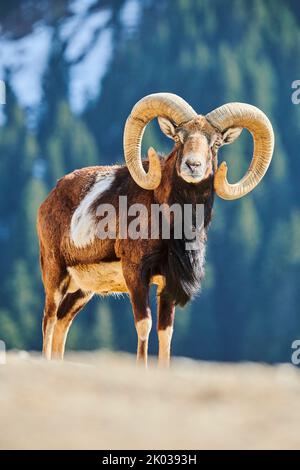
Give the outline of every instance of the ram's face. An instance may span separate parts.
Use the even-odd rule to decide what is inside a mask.
[[[192,120],[179,126],[175,126],[171,121],[165,118],[158,118],[161,129],[166,135],[174,140],[178,149],[176,165],[176,169],[179,176],[187,182],[195,184],[199,183],[213,173],[213,160],[219,147],[224,144],[232,142],[240,133],[241,129],[238,128],[233,138],[232,133],[221,134],[212,126],[208,122],[203,116],[199,116]]]
[[[192,183],[197,183],[206,178],[213,172],[213,148],[218,136],[214,129],[209,129],[208,125],[204,127],[203,123],[204,119],[199,118],[176,129],[175,138],[180,146],[180,150],[177,160],[176,167],[178,175],[187,182]]]

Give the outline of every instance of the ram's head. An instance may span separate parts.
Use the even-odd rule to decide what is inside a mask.
[[[272,157],[274,145],[274,136],[272,127],[270,122],[263,112],[251,105],[242,103],[228,103],[216,109],[205,116],[198,115],[189,104],[177,95],[166,93],[158,93],[144,97],[135,105],[126,123],[124,134],[124,151],[128,168],[133,178],[140,187],[151,190],[159,186],[161,179],[161,167],[159,159],[154,149],[150,148],[148,152],[149,160],[149,169],[147,174],[143,167],[141,157],[141,142],[146,125],[153,119],[158,117],[160,128],[169,137],[173,139],[178,150],[176,164],[176,169],[179,176],[189,183],[194,184],[198,183],[205,178],[215,169],[214,185],[216,193],[224,199],[236,199],[242,197],[254,189],[266,172]],[[254,142],[254,149],[251,163],[246,173],[238,183],[230,184],[227,180],[227,165],[223,162],[218,168],[216,165],[218,148],[223,145],[232,143],[240,134],[243,128],[248,129],[252,134]]]

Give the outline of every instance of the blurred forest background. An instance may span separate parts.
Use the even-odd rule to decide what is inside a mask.
[[[6,80],[7,102],[0,111],[0,336],[10,348],[40,349],[43,292],[38,261],[38,247],[35,226],[37,208],[60,176],[79,167],[123,161],[122,136],[125,120],[136,101],[148,93],[166,91],[177,93],[203,114],[228,101],[244,101],[260,107],[273,122],[276,138],[276,148],[272,164],[262,184],[246,198],[231,202],[217,200],[208,242],[206,278],[201,295],[185,309],[177,309],[173,354],[211,360],[230,360],[290,361],[292,340],[300,338],[300,215],[299,198],[300,160],[299,155],[300,107],[292,103],[292,82],[300,78],[300,3],[295,0],[41,0],[12,0],[0,4],[0,78]],[[69,336],[68,347],[76,349],[108,348],[118,350],[135,351],[136,337],[129,300],[111,299],[94,299],[75,321]],[[228,160],[232,182],[246,170],[251,153],[251,140],[245,131],[238,142],[220,152],[220,158]],[[152,124],[145,137],[145,147],[150,144],[161,150],[170,149],[170,143]],[[150,352],[154,353],[157,345],[153,330]]]

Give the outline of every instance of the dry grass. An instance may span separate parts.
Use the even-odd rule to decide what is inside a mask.
[[[106,354],[78,354],[71,356],[63,363],[47,363],[40,359],[15,353],[8,355],[8,364],[0,367],[0,448],[5,449],[221,449],[300,448],[299,424],[300,420],[300,374],[298,370],[288,365],[273,367],[252,364],[234,365],[212,364],[183,360],[174,360],[171,371],[158,371],[154,365],[146,372],[136,367],[133,358],[129,356]]]

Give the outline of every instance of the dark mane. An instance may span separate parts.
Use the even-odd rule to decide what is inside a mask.
[[[174,301],[182,307],[195,295],[199,292],[204,274],[206,232],[212,216],[212,210],[214,198],[213,181],[213,176],[209,176],[207,179],[196,185],[190,185],[174,174],[174,182],[172,191],[170,197],[170,204],[177,203],[182,206],[189,203],[193,205],[193,217],[195,213],[196,204],[204,204],[204,226],[196,241],[196,249],[190,250],[186,250],[186,243],[189,242],[184,236],[180,239],[174,239],[174,227],[171,227],[171,236],[170,240],[162,240],[162,248],[145,255],[142,262],[142,268],[141,272],[142,278],[145,282],[149,282],[151,276],[158,274],[164,275],[166,279],[166,286],[161,295],[166,296]]]

